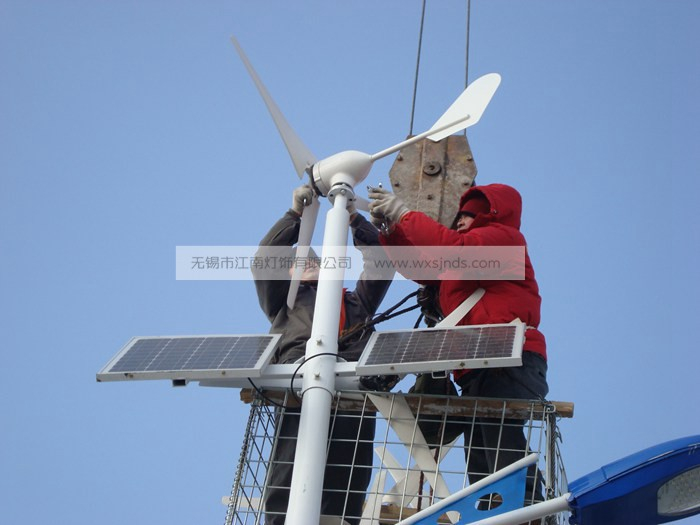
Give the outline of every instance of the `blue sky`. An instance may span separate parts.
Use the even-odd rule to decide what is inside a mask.
[[[0,305],[3,323],[1,352],[5,373],[0,385],[0,515],[4,523],[121,524],[224,522],[225,509],[218,501],[230,491],[247,411],[234,389],[172,388],[168,382],[97,384],[94,374],[134,335],[254,333],[268,330],[250,282],[190,282],[174,280],[176,245],[254,245],[289,205],[297,180],[286,152],[228,37],[235,33],[293,127],[319,158],[350,148],[372,153],[399,142],[408,134],[420,12],[419,0],[333,2],[0,1]],[[504,80],[482,120],[468,134],[479,172],[478,183],[502,182],[516,186],[524,197],[523,226],[543,296],[542,329],[548,338],[550,398],[576,403],[576,418],[562,422],[564,460],[571,480],[612,460],[663,441],[698,433],[697,344],[700,226],[696,211],[699,179],[700,76],[698,66],[700,4],[692,0],[583,2],[472,0],[469,78],[497,71]],[[414,131],[426,130],[464,88],[465,1],[428,1]],[[387,185],[391,159],[375,166],[367,181]],[[414,289],[408,282],[394,285],[385,308]],[[416,318],[406,315],[385,328],[412,326]]]

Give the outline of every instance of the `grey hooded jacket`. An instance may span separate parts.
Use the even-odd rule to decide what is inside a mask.
[[[253,267],[253,274],[260,306],[271,323],[270,333],[282,334],[276,356],[276,363],[291,363],[304,356],[306,344],[311,335],[317,286],[300,283],[294,309],[289,309],[286,304],[290,281],[281,274],[275,279],[263,279],[262,268]],[[383,280],[369,278],[374,273],[371,258],[363,248],[380,246],[377,229],[358,212],[350,223],[354,244],[363,255],[364,262],[363,271],[353,291],[344,291],[345,317],[343,333],[373,318],[387,291],[392,280],[386,280],[387,274],[386,269],[381,272]],[[257,256],[261,261],[271,254],[275,254],[275,260],[279,261],[286,257],[293,257],[293,245],[297,242],[300,228],[300,216],[290,209],[270,230],[261,241]],[[349,361],[357,361],[372,329],[359,332],[347,342],[338,348],[339,355]],[[281,267],[278,271],[287,273],[288,269]],[[373,257],[382,250],[372,250]]]

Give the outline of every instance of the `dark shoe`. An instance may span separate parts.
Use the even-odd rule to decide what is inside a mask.
[[[359,378],[360,385],[362,390],[388,392],[399,382],[400,378],[396,375],[380,375],[378,376],[363,376]]]

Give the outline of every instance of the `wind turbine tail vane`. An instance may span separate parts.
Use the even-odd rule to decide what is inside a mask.
[[[471,83],[430,129],[391,147],[371,155],[371,159],[373,162],[389,155],[426,138],[436,142],[475,124],[479,121],[500,83],[502,77],[494,72],[483,76]]]
[[[429,131],[435,131],[436,133],[427,135],[430,139],[436,142],[446,137],[478,123],[485,110],[500,84],[502,78],[496,73],[490,73],[477,79],[469,85],[432,127]],[[452,121],[458,123],[445,129],[441,128]],[[457,121],[466,116],[470,118],[459,122]]]

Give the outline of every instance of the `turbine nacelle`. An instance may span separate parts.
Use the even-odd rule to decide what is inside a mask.
[[[366,178],[370,171],[372,166],[373,160],[371,156],[362,152],[350,150],[338,153],[322,160],[314,164],[310,169],[310,173],[314,186],[321,195],[331,198],[333,197],[332,189],[338,185],[343,185],[352,189]]]

